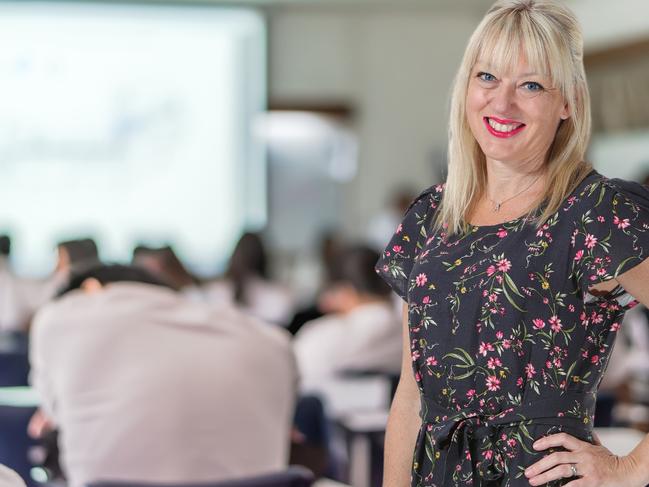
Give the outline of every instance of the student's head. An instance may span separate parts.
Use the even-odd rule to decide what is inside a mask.
[[[69,292],[80,289],[86,292],[91,293],[99,291],[111,283],[124,282],[130,282],[146,284],[164,287],[170,289],[171,287],[148,271],[140,267],[120,265],[100,265],[82,271],[72,276],[67,287],[60,292],[58,296],[62,296]]]
[[[231,256],[227,273],[230,275],[236,275],[257,276],[267,278],[267,257],[263,242],[259,234],[251,232],[246,232],[241,237],[235,247]]]
[[[132,265],[145,269],[174,288],[178,290],[198,283],[198,279],[190,273],[176,254],[170,245],[156,248],[139,245],[133,251]]]
[[[251,278],[257,278],[268,279],[267,254],[262,240],[259,234],[250,232],[246,232],[241,237],[235,247],[231,256],[227,269],[225,273],[225,277],[232,282],[234,289],[234,294],[235,302],[246,305],[248,297],[246,295],[246,283]]]
[[[320,307],[327,312],[347,312],[362,304],[372,302],[389,300],[391,290],[373,268],[380,255],[369,247],[362,245],[355,245],[344,248],[339,254],[338,263],[333,276],[330,288],[324,293],[320,302]]]
[[[63,241],[57,244],[58,258],[56,269],[58,271],[70,275],[80,272],[91,267],[97,266],[100,262],[96,243],[90,238]]]
[[[0,257],[9,257],[11,250],[11,240],[9,236],[7,235],[0,235]]]

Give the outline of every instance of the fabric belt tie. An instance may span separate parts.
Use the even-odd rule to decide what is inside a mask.
[[[505,454],[499,449],[498,442],[501,429],[505,427],[515,427],[522,424],[557,426],[568,426],[582,431],[588,436],[592,430],[596,396],[595,392],[544,392],[542,399],[526,402],[519,405],[504,405],[502,409],[489,411],[473,410],[452,411],[444,408],[431,399],[421,396],[422,403],[421,412],[423,431],[431,436],[436,446],[440,451],[446,450],[446,459],[444,468],[442,485],[447,485],[446,480],[451,478],[452,473],[467,451],[473,469],[474,479],[480,478],[485,481],[494,481],[503,477],[505,472],[500,468]],[[491,457],[482,459],[473,458],[473,452],[469,441],[474,440],[481,440],[485,438],[491,439],[493,453]],[[457,443],[457,447],[449,448],[453,442]]]

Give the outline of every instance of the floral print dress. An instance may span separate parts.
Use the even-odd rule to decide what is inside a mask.
[[[639,184],[604,177],[594,169],[564,201],[560,209],[539,229],[522,217],[499,225],[472,226],[466,234],[448,237],[443,230],[432,233],[432,222],[445,187],[439,184],[424,191],[411,205],[376,266],[376,270],[408,304],[410,348],[415,379],[420,390],[422,426],[415,444],[411,486],[484,486],[517,487],[530,485],[523,470],[554,450],[538,452],[531,447],[536,438],[563,431],[591,443],[595,397],[625,311],[637,303],[621,286],[603,296],[589,293],[589,286],[612,278],[634,267],[649,255],[649,190]],[[572,479],[563,479],[547,485],[564,485]]]

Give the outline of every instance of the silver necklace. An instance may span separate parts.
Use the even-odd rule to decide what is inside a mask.
[[[500,201],[499,202],[495,201],[488,196],[487,196],[493,205],[492,211],[494,212],[498,212],[503,204],[512,199],[518,196],[532,187],[535,182],[542,176],[538,175],[532,182],[532,183],[514,195],[504,200]]]

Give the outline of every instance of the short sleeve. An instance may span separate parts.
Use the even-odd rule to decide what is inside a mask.
[[[429,188],[421,193],[410,205],[392,237],[382,253],[375,267],[376,271],[401,298],[407,301],[409,279],[412,268],[420,250],[428,238],[432,226],[433,218],[441,197],[442,185],[437,185]]]
[[[588,287],[614,278],[639,264],[649,256],[649,189],[639,184],[619,179],[604,179],[586,187],[586,194],[580,206],[582,209],[577,216],[571,240],[572,275],[577,281],[584,296],[588,295]],[[612,294],[624,307],[630,307],[635,301],[619,286]]]

